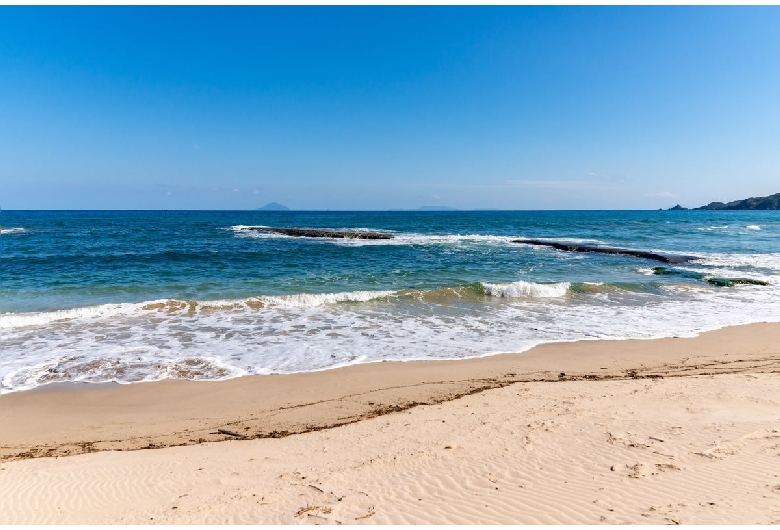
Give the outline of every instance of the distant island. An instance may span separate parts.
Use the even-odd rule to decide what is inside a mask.
[[[764,197],[752,197],[747,199],[732,201],[727,203],[719,202],[712,202],[707,205],[696,208],[694,210],[780,210],[780,192],[772,195]],[[683,207],[678,204],[668,210],[688,210],[688,208]]]
[[[270,202],[264,206],[256,209],[258,211],[291,211],[288,207],[276,202]]]

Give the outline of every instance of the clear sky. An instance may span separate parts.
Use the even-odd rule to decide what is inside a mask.
[[[0,206],[5,209],[247,209],[275,200],[295,209],[383,209],[441,205],[465,209],[622,209],[690,206],[780,192],[780,7],[90,7],[5,7],[0,7]]]

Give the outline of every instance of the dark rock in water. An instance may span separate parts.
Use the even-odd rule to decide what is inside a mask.
[[[686,263],[699,258],[695,256],[673,255],[663,255],[650,252],[627,249],[608,247],[603,247],[592,245],[577,244],[553,242],[530,239],[518,239],[511,242],[533,245],[548,246],[560,250],[574,252],[587,252],[617,255],[622,255],[654,260],[670,264]]]
[[[766,286],[770,284],[765,281],[746,278],[718,278],[710,277],[704,279],[710,284],[721,287],[729,287],[742,284],[749,285],[755,285]]]
[[[707,276],[700,272],[676,269],[657,266],[652,269],[654,275],[670,275],[681,276],[687,278],[698,280],[706,280]]]
[[[248,227],[247,230],[252,230],[277,233],[290,236],[297,237],[331,238],[344,239],[392,239],[393,235],[375,232],[359,231],[339,231],[324,229],[294,228],[260,227]]]
[[[668,209],[669,211],[682,210],[687,210],[689,209],[678,204]]]
[[[658,275],[676,275],[704,281],[712,285],[720,287],[731,287],[737,285],[755,285],[766,286],[770,284],[766,281],[747,278],[728,278],[710,277],[705,274],[698,272],[673,269],[659,266],[653,268],[653,274]]]

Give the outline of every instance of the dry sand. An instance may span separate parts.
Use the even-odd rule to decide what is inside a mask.
[[[780,523],[780,324],[756,324],[706,333],[696,338],[647,341],[593,341],[548,345],[523,353],[456,362],[379,363],[310,374],[249,377],[217,383],[166,382],[84,389],[46,389],[0,396],[0,523],[699,523]],[[191,445],[130,451],[149,446]],[[68,458],[32,457],[69,454]]]

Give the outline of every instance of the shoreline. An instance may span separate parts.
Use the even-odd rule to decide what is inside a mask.
[[[529,346],[524,349],[509,351],[497,351],[480,354],[471,357],[455,358],[420,358],[360,361],[354,363],[330,366],[309,370],[229,376],[223,379],[210,379],[194,380],[169,378],[128,382],[112,381],[57,381],[30,388],[15,389],[0,394],[0,398],[14,394],[45,392],[79,392],[87,390],[162,383],[166,382],[205,383],[223,383],[245,378],[255,378],[296,376],[343,370],[359,366],[372,365],[420,363],[459,363],[509,355],[522,355],[538,348],[544,348],[570,344],[594,342],[612,343],[642,341],[656,341],[670,339],[688,339],[697,338],[703,334],[734,328],[749,326],[780,326],[780,321],[760,321],[725,325],[692,332],[694,335],[659,336],[646,338],[585,338],[569,340],[565,339],[541,342]]]
[[[325,430],[424,405],[439,404],[473,394],[518,383],[670,378],[674,377],[734,373],[779,373],[780,365],[780,323],[758,323],[706,331],[693,338],[594,340],[542,344],[520,353],[508,353],[458,360],[379,362],[353,365],[328,370],[281,375],[252,375],[220,381],[198,381],[168,380],[126,385],[88,385],[78,388],[44,387],[0,396],[0,423],[14,427],[0,432],[0,462],[43,457],[56,457],[103,451],[150,449],[242,439],[279,438],[295,434]]]
[[[524,353],[457,361],[381,363],[290,376],[253,376],[213,383],[173,381],[90,389],[53,388],[0,397],[0,447],[6,452],[0,464],[0,524],[762,524],[780,524],[780,324],[755,324],[708,332],[694,338],[549,344]],[[33,458],[48,455],[68,458]]]

